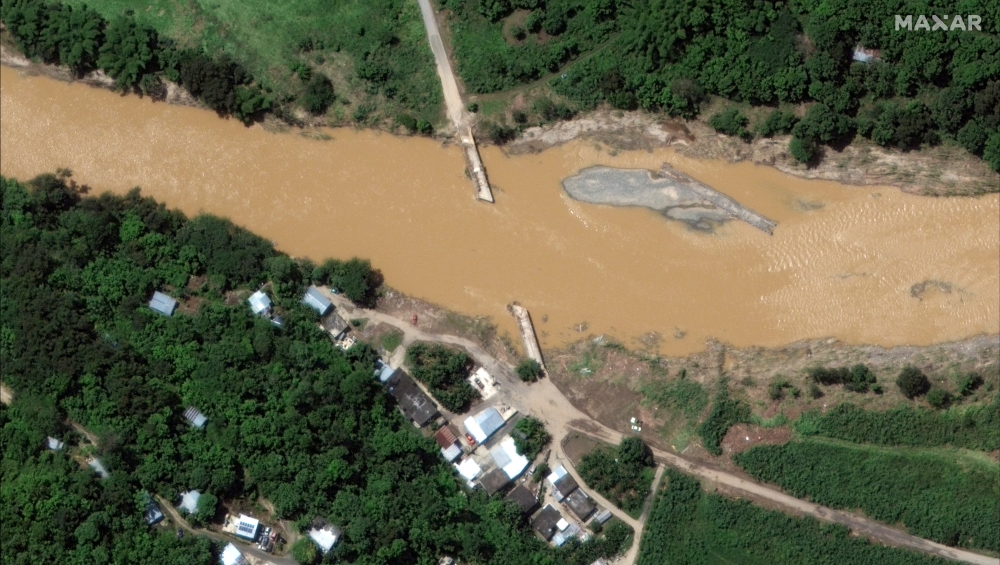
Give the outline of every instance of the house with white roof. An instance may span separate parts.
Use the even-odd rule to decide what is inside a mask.
[[[149,307],[153,310],[168,317],[172,315],[177,305],[177,301],[171,297],[158,291],[155,291],[149,303]]]
[[[475,416],[471,416],[465,420],[463,424],[468,432],[479,443],[483,443],[493,434],[504,426],[505,421],[499,411],[494,407],[490,406]]]
[[[220,561],[222,565],[246,565],[247,561],[246,559],[235,545],[230,542],[223,550],[220,556]]]
[[[329,311],[332,306],[332,302],[322,294],[320,290],[315,286],[311,285],[307,290],[303,296],[302,303],[316,310],[320,316],[324,316]]]
[[[241,514],[235,528],[235,536],[252,541],[256,539],[259,527],[259,520],[249,516]]]
[[[513,480],[522,473],[529,463],[526,457],[518,453],[513,437],[507,436],[496,446],[490,452],[492,457],[498,468],[502,469],[509,479]]]
[[[252,294],[248,299],[252,312],[256,315],[262,315],[267,316],[270,312],[272,304],[270,299],[267,294],[260,290]]]
[[[64,446],[64,442],[50,436],[48,436],[45,442],[47,449],[54,451],[62,450]]]
[[[196,490],[193,490],[182,493],[181,502],[178,507],[187,513],[192,514],[196,512],[201,493]]]
[[[458,464],[453,464],[461,476],[464,478],[470,483],[482,473],[482,469],[475,461],[470,458],[468,458]]]
[[[313,540],[324,554],[330,551],[337,542],[340,537],[341,532],[336,528],[332,526],[327,526],[323,528],[313,528],[309,530],[307,535]]]

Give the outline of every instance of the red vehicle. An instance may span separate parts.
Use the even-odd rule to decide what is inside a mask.
[[[470,445],[476,445],[476,441],[474,437],[470,434],[466,433],[465,436]]]

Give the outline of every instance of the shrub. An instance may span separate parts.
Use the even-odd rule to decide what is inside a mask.
[[[308,81],[302,102],[305,109],[312,114],[317,115],[323,114],[336,99],[332,83],[325,75],[317,73]]]
[[[969,396],[984,383],[984,378],[979,374],[974,372],[966,375],[960,380],[958,388],[959,392],[962,396]]]
[[[433,125],[429,121],[425,120],[419,120],[416,125],[417,131],[425,135],[431,135],[433,132]]]
[[[437,344],[415,343],[409,347],[406,353],[406,363],[411,369],[413,377],[427,385],[433,395],[447,410],[458,413],[465,411],[473,400],[480,395],[467,381],[471,360],[465,352]]]
[[[542,367],[535,359],[525,358],[520,361],[516,368],[516,372],[521,380],[527,382],[535,382],[542,374]]]
[[[616,449],[605,447],[599,448],[584,456],[577,467],[581,477],[589,486],[597,491],[628,513],[633,514],[640,512],[651,485],[654,463],[651,450],[639,437],[625,437]]]
[[[294,543],[291,549],[292,556],[300,565],[312,565],[317,561],[318,555],[317,547],[311,539],[307,537],[302,537]]]
[[[405,128],[412,133],[417,131],[417,120],[412,116],[408,114],[404,113],[397,116],[396,119],[397,123]]]
[[[798,119],[793,113],[775,109],[769,114],[765,121],[760,124],[757,129],[758,133],[763,137],[773,137],[774,135],[787,134],[791,132]]]
[[[933,407],[937,409],[941,409],[946,407],[951,403],[951,398],[949,393],[939,388],[933,388],[927,393],[926,398],[927,402]]]
[[[547,463],[543,462],[538,465],[532,475],[532,480],[537,483],[541,482],[544,478],[550,474],[551,470]]]
[[[810,137],[805,138],[797,137],[793,137],[789,143],[789,151],[792,157],[797,161],[804,164],[808,164],[813,160],[817,153],[818,149],[817,145],[814,139]]]
[[[479,107],[478,103],[473,102],[469,104],[468,103],[467,110],[471,113],[476,113],[479,111]]]
[[[907,398],[912,399],[927,393],[931,385],[925,374],[915,367],[909,365],[904,367],[896,381],[896,383],[900,390]]]
[[[742,139],[747,140],[752,137],[746,129],[748,121],[746,117],[735,107],[731,107],[718,114],[713,115],[708,122],[711,127],[717,131],[724,134],[739,137]]]

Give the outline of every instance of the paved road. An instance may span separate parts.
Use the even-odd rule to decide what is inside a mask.
[[[442,85],[448,115],[453,125],[460,134],[468,121],[456,79],[442,41],[430,0],[418,0],[423,20],[428,36],[430,44],[436,63],[437,69]]]
[[[405,341],[433,341],[462,347],[481,365],[501,381],[509,404],[524,414],[530,414],[542,420],[553,437],[554,452],[561,453],[561,442],[569,433],[576,432],[595,439],[613,444],[619,443],[624,434],[601,424],[573,406],[548,378],[529,385],[518,379],[512,368],[498,361],[477,344],[467,339],[454,336],[427,332],[405,321],[377,311],[356,308],[340,295],[331,297],[338,306],[350,312],[357,311],[350,317],[364,317],[393,326],[403,332]],[[946,546],[905,533],[873,520],[847,512],[832,509],[792,497],[776,488],[753,481],[704,463],[691,460],[673,453],[653,448],[654,457],[659,461],[684,472],[721,485],[733,494],[757,501],[766,501],[796,515],[810,515],[824,522],[837,523],[847,526],[855,533],[888,545],[905,548],[975,565],[1000,565],[1000,559]],[[615,514],[634,527],[637,521],[618,510]],[[611,504],[608,508],[615,512],[616,508]],[[573,469],[574,478],[581,482]]]

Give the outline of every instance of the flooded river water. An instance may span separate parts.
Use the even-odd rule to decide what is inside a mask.
[[[709,336],[741,346],[772,346],[807,338],[831,336],[854,343],[927,344],[997,330],[1000,323],[1000,203],[996,194],[975,198],[932,198],[907,195],[893,188],[852,187],[786,176],[766,167],[686,159],[668,149],[610,154],[580,140],[534,155],[508,157],[494,147],[482,153],[497,199],[495,206],[475,201],[460,149],[422,138],[401,138],[369,131],[328,130],[329,140],[309,139],[296,133],[275,134],[206,112],[37,77],[23,77],[15,70],[3,67],[0,86],[0,173],[23,179],[68,166],[76,180],[100,191],[124,192],[134,187],[192,215],[202,211],[226,216],[275,242],[279,248],[297,257],[369,257],[394,288],[463,313],[491,316],[503,330],[518,334],[504,306],[515,299],[531,311],[544,347],[554,347],[590,334],[609,334],[632,346],[639,336],[657,331],[662,353],[681,354],[700,350]],[[564,194],[559,181],[591,165],[655,169],[665,162],[779,223],[771,237],[741,222],[729,222],[712,233],[699,232],[642,208],[617,208],[574,201]]]

